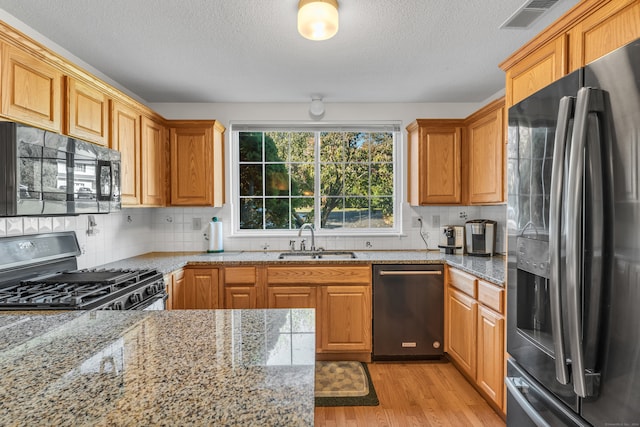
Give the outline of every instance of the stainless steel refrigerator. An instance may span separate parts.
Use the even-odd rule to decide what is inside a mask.
[[[511,357],[507,366],[507,425],[512,426],[640,426],[640,39],[576,71],[510,108],[509,113],[507,230],[508,234],[508,268],[507,349]]]

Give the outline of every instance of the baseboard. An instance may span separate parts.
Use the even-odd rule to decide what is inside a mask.
[[[371,353],[356,353],[352,352],[350,353],[344,352],[342,353],[316,353],[316,360],[323,361],[358,361],[367,363],[371,363]]]

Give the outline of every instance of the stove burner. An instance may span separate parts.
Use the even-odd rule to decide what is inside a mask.
[[[56,309],[131,309],[143,301],[164,292],[164,285],[162,274],[154,270],[95,270],[87,269],[66,272],[50,275],[46,275],[22,281],[18,284],[0,289],[0,309],[31,309],[35,308]]]

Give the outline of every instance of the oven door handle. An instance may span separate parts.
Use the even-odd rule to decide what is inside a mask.
[[[524,396],[532,385],[519,378],[513,377],[505,377],[505,383],[506,387],[511,396],[516,400],[518,404],[526,414],[537,427],[551,427],[549,423],[539,414],[531,403]]]
[[[563,263],[561,259],[562,243],[564,239],[562,218],[564,202],[564,181],[566,154],[570,146],[569,141],[571,121],[573,117],[575,97],[565,96],[560,101],[554,147],[550,196],[549,227],[549,292],[551,325],[554,350],[556,380],[562,384],[569,384],[569,375],[566,360],[564,331],[562,319],[561,288],[564,282],[561,272]]]

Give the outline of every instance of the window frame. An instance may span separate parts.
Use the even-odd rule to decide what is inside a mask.
[[[391,132],[393,140],[392,154],[393,158],[393,196],[394,222],[393,227],[385,228],[353,228],[321,229],[317,227],[320,220],[320,215],[316,215],[314,219],[314,228],[317,236],[348,236],[352,237],[385,236],[397,236],[402,235],[402,200],[401,153],[401,144],[403,136],[401,129],[401,121],[318,122],[263,122],[259,121],[241,122],[230,122],[229,128],[230,176],[231,235],[235,237],[288,237],[297,235],[299,229],[240,229],[239,219],[240,195],[239,176],[240,172],[239,147],[239,133],[252,131],[257,132],[286,132],[295,131],[316,133],[330,131]],[[314,208],[316,212],[320,212],[319,180],[314,180]],[[319,162],[318,139],[316,135],[314,148],[315,156],[314,163],[318,168]]]

